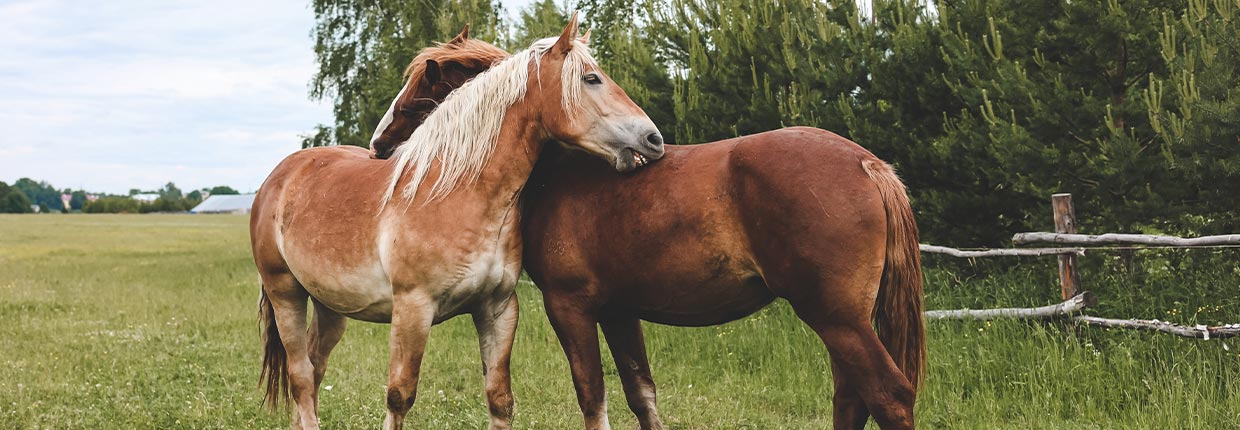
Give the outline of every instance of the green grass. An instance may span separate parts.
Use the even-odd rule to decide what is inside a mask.
[[[0,216],[0,429],[148,428],[287,428],[287,417],[260,409],[257,379],[260,353],[256,322],[257,283],[250,257],[244,216],[98,215]],[[984,429],[1240,429],[1240,341],[1197,341],[1150,334],[1016,322],[934,322],[929,326],[930,374],[916,410],[921,428]],[[647,325],[647,337],[664,419],[671,429],[789,429],[830,428],[831,382],[823,346],[780,302],[755,316],[715,328],[677,328]],[[1104,315],[1156,317],[1184,322],[1240,322],[1239,285],[1234,253],[1199,265],[1215,269],[1202,273],[1158,266],[1140,273],[1087,278],[1102,296]],[[517,414],[514,425],[523,429],[572,429],[581,427],[566,361],[543,313],[537,290],[525,283],[519,290],[523,310],[513,362]],[[487,422],[475,335],[467,318],[457,318],[433,329],[418,398],[409,418],[413,429],[478,429]],[[326,428],[376,428],[383,418],[388,326],[353,321],[332,358],[320,411]],[[1053,259],[1031,259],[1003,276],[983,277],[986,268],[959,267],[929,272],[928,299],[931,308],[1045,304],[1054,300]],[[612,423],[617,430],[637,428],[626,407],[611,363],[606,368]],[[1104,273],[1110,262],[1100,261],[1084,273]],[[957,263],[930,260],[927,268]]]

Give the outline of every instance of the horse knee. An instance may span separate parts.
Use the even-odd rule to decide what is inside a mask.
[[[414,402],[416,396],[416,392],[404,393],[398,386],[388,387],[386,400],[389,410],[403,414],[411,408]]]
[[[512,417],[515,401],[510,390],[498,388],[492,388],[487,390],[487,398],[491,416],[508,419]]]

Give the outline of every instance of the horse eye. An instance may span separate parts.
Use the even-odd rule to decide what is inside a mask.
[[[583,80],[588,84],[593,85],[597,85],[602,83],[601,78],[596,74],[589,74],[585,76],[584,75]]]

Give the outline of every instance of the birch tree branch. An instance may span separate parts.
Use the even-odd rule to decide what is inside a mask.
[[[1066,317],[1077,313],[1085,308],[1096,304],[1096,298],[1089,292],[1083,292],[1059,304],[1033,308],[1010,308],[970,310],[941,310],[925,312],[925,318],[930,319],[968,319],[987,320],[1001,318],[1032,319],[1042,319]]]
[[[1011,240],[1018,245],[1036,243],[1050,243],[1062,245],[1084,246],[1095,245],[1136,245],[1159,246],[1183,246],[1187,247],[1198,246],[1240,245],[1240,234],[1223,235],[1192,238],[1184,238],[1169,236],[1109,233],[1100,235],[1066,234],[1042,232],[1016,233]]]
[[[948,247],[924,244],[919,245],[921,252],[931,253],[944,254],[956,257],[968,258],[981,257],[1004,256],[1038,256],[1068,254],[1084,255],[1084,248],[1045,248],[1023,249],[999,249],[977,250],[962,250]]]
[[[1221,326],[1213,326],[1197,325],[1192,327],[1156,320],[1113,319],[1079,315],[1072,319],[1086,324],[1100,327],[1133,329],[1162,332],[1179,336],[1208,340],[1214,338],[1226,338],[1240,336],[1240,324],[1229,324]]]

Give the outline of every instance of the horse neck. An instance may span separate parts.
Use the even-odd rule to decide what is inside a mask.
[[[484,192],[487,197],[514,204],[525,186],[542,152],[543,144],[542,128],[536,124],[538,117],[534,109],[523,101],[519,101],[508,109],[503,120],[500,133],[494,150],[481,173],[475,186]]]

